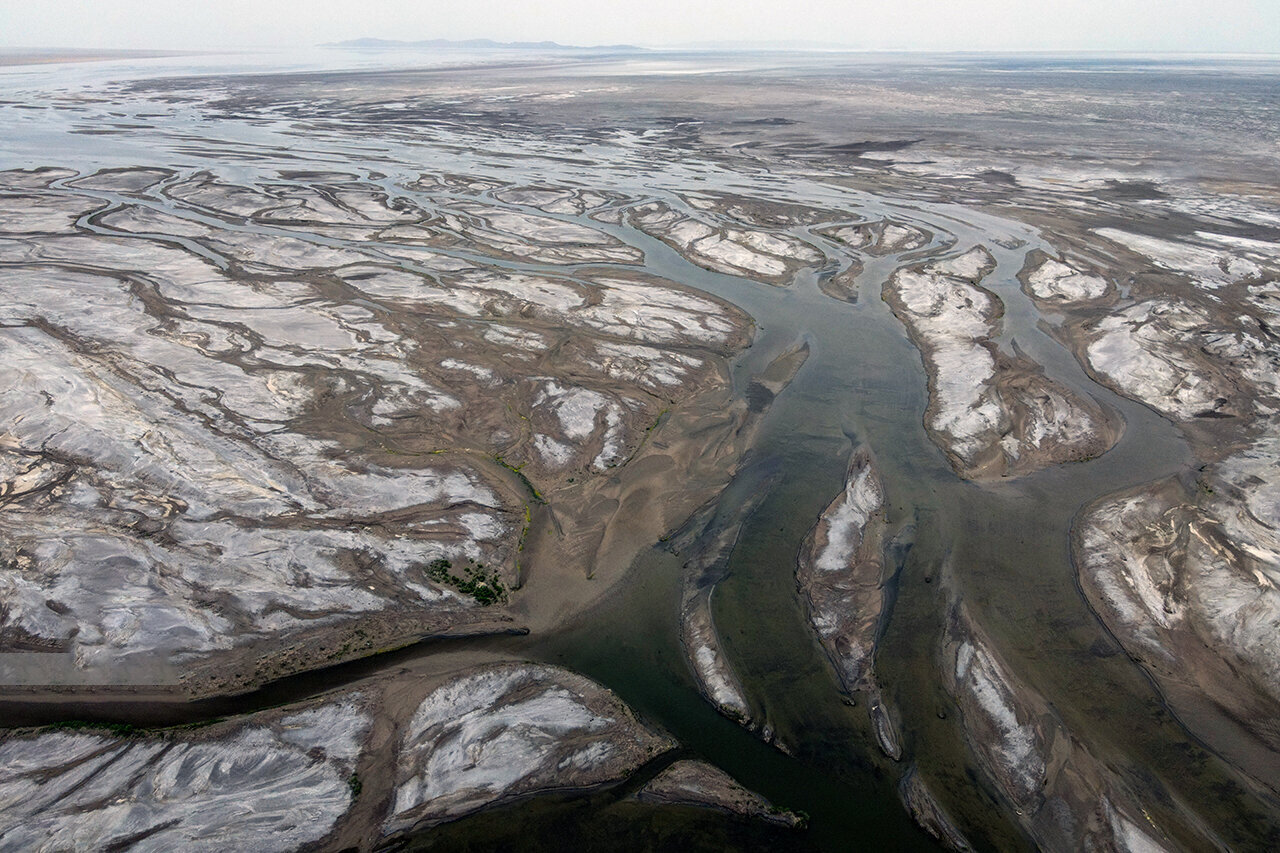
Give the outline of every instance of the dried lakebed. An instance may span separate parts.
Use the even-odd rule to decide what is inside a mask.
[[[0,742],[0,848],[460,849],[488,844],[638,850],[675,842],[759,849],[842,849],[851,837],[903,849],[1266,849],[1276,846],[1275,599],[1276,230],[1265,193],[1164,182],[1160,193],[1062,174],[1023,150],[1016,180],[1001,178],[974,149],[897,164],[799,141],[824,134],[825,83],[815,74],[811,115],[739,126],[737,76],[703,80],[702,120],[665,119],[686,83],[607,73],[609,96],[535,65],[517,83],[509,70],[168,79],[62,89],[39,117],[22,117],[0,173],[0,345],[12,379],[0,387],[0,656],[4,708],[15,725]],[[751,73],[759,109],[795,113],[782,81]],[[499,81],[524,93],[496,112],[488,99]]]

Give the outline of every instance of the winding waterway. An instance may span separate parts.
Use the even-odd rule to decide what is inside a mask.
[[[943,567],[1017,675],[1045,696],[1073,732],[1122,772],[1192,802],[1225,841],[1251,846],[1250,800],[1238,782],[1182,728],[1139,668],[1109,639],[1077,588],[1069,548],[1072,520],[1083,506],[1104,494],[1192,469],[1187,446],[1169,421],[1095,383],[1052,335],[1016,280],[1028,251],[1054,248],[1030,226],[962,206],[892,201],[799,175],[738,171],[721,162],[644,156],[603,143],[586,144],[578,156],[596,166],[564,165],[512,140],[522,158],[492,158],[492,138],[460,152],[459,141],[313,134],[302,149],[290,124],[232,119],[171,121],[126,134],[124,145],[91,145],[67,133],[87,117],[52,113],[42,123],[25,119],[12,143],[0,148],[0,168],[58,165],[88,171],[108,166],[180,166],[176,180],[208,168],[231,180],[271,177],[281,168],[338,168],[430,210],[447,209],[450,197],[408,189],[423,171],[480,175],[511,183],[572,183],[616,192],[637,204],[653,198],[685,210],[678,192],[693,187],[848,211],[848,221],[891,219],[924,228],[935,237],[931,247],[867,260],[856,304],[833,300],[819,290],[817,271],[805,271],[790,287],[774,287],[701,269],[664,243],[626,225],[606,225],[585,216],[555,215],[608,233],[644,253],[643,270],[711,293],[744,309],[757,323],[755,342],[732,365],[738,395],[778,355],[807,342],[810,358],[769,410],[748,460],[719,501],[723,519],[745,500],[767,493],[746,524],[712,600],[717,627],[758,719],[767,721],[790,756],[716,713],[698,691],[680,644],[681,557],[661,542],[635,560],[627,583],[576,623],[554,634],[435,642],[285,681],[245,697],[179,706],[115,701],[108,707],[3,703],[12,724],[79,716],[151,724],[187,721],[295,700],[382,672],[402,671],[408,678],[459,652],[516,655],[563,665],[601,682],[684,745],[780,805],[808,813],[811,826],[786,843],[826,850],[846,850],[851,838],[872,849],[935,849],[900,807],[895,786],[908,761],[927,774],[953,814],[979,845],[1009,849],[1029,844],[974,779],[957,715],[936,674],[944,604]],[[922,426],[929,393],[921,357],[880,295],[893,270],[918,258],[961,253],[978,244],[992,251],[998,266],[984,282],[1005,304],[1000,346],[1024,350],[1052,379],[1092,397],[1124,419],[1124,437],[1103,457],[1000,483],[976,485],[957,478]],[[901,766],[880,754],[864,708],[847,705],[807,623],[795,586],[796,556],[804,537],[842,484],[853,445],[870,446],[886,486],[889,526],[903,556],[876,661],[886,698],[899,717],[905,756]],[[553,829],[568,815],[604,840],[629,821],[649,822],[652,815],[620,808],[617,795],[532,801],[465,819],[432,834],[433,849],[456,848],[537,837],[557,845]],[[663,837],[750,843],[709,819],[674,813]],[[230,140],[254,152],[253,160],[228,169],[215,149],[204,155],[191,135]],[[115,204],[145,204],[197,222],[204,216],[156,193],[143,200],[77,189]],[[500,260],[453,251],[498,268],[564,276],[587,268]],[[341,238],[216,220],[220,229],[283,233],[328,246],[348,245]],[[792,232],[822,249],[832,267],[849,262],[845,249],[806,228]],[[108,234],[93,215],[80,222],[87,230]],[[488,204],[549,216],[486,196]],[[607,817],[582,818],[583,803]]]

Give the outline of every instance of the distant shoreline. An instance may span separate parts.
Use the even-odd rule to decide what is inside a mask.
[[[42,49],[0,49],[0,67],[108,61],[123,59],[144,59],[190,55],[188,51],[142,50]]]

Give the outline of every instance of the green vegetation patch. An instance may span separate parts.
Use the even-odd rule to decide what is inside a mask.
[[[103,723],[80,720],[66,720],[52,723],[42,727],[41,731],[68,730],[92,730],[103,731],[118,737],[129,737],[142,734],[143,730],[130,724],[114,723]]]
[[[528,478],[521,470],[522,466],[514,466],[507,462],[501,455],[494,456],[494,460],[501,466],[518,477],[521,482],[537,503],[545,504],[546,500]]]
[[[454,575],[451,561],[444,559],[437,559],[428,565],[426,573],[430,580],[440,585],[450,587],[462,593],[470,595],[480,604],[486,606],[506,600],[507,591],[497,571],[486,574],[484,564],[468,560],[468,564],[461,569],[464,576]]]

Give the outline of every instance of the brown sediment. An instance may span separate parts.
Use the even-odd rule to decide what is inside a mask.
[[[641,802],[663,805],[689,806],[714,809],[727,813],[789,827],[799,826],[803,821],[794,813],[776,808],[761,796],[745,788],[722,770],[702,761],[682,760],[674,763],[649,782],[633,796]]]
[[[1114,304],[1118,294],[1114,282],[1107,279],[1096,265],[1078,258],[1063,256],[1055,257],[1037,248],[1027,253],[1023,267],[1017,275],[1024,292],[1042,307],[1052,310],[1067,306]]]
[[[1280,775],[1280,733],[1276,731],[1280,685],[1274,664],[1273,625],[1280,606],[1273,579],[1280,549],[1276,536],[1275,460],[1277,455],[1275,336],[1268,314],[1275,269],[1243,249],[1241,256],[1256,266],[1231,273],[1231,263],[1199,269],[1196,253],[1206,251],[1207,242],[1178,224],[1139,217],[1124,223],[1103,216],[1099,224],[1126,229],[1102,241],[1086,220],[1065,222],[1058,239],[1071,253],[1073,264],[1124,285],[1126,292],[1095,302],[1067,302],[1056,306],[1064,321],[1055,331],[1096,381],[1154,410],[1179,426],[1199,464],[1195,470],[1098,498],[1079,511],[1072,528],[1073,559],[1080,585],[1091,608],[1128,654],[1150,674],[1171,711],[1196,736],[1273,795]],[[1138,252],[1144,238],[1163,251],[1184,251],[1187,269],[1172,269]],[[1129,232],[1140,237],[1134,247],[1123,242]]]
[[[861,261],[853,259],[846,268],[830,276],[820,276],[818,281],[819,287],[824,293],[832,298],[856,304],[859,294],[858,281],[863,269]]]
[[[814,247],[781,229],[727,220],[699,217],[696,207],[688,214],[661,202],[648,202],[625,210],[626,222],[666,243],[692,263],[715,272],[741,276],[775,285],[789,285],[799,270],[820,263],[824,256]]]
[[[1,343],[22,379],[0,401],[14,438],[0,455],[0,520],[10,530],[0,556],[27,572],[14,594],[51,603],[18,607],[0,643],[15,651],[37,645],[59,651],[58,671],[25,673],[14,686],[26,694],[94,692],[101,680],[193,699],[241,693],[290,675],[435,637],[550,630],[600,598],[635,556],[723,486],[747,443],[748,406],[731,399],[726,358],[750,344],[749,318],[726,303],[665,280],[624,270],[541,276],[454,262],[413,245],[398,250],[428,269],[399,268],[366,246],[368,228],[420,215],[365,183],[235,185],[202,173],[179,179],[166,169],[108,169],[73,181],[76,190],[48,189],[72,171],[4,172],[0,181],[32,195],[6,198],[48,213],[0,220],[14,237],[0,286],[23,294],[8,307],[16,325]],[[129,565],[161,564],[164,581],[129,594],[139,612],[165,615],[125,622],[134,631],[103,645],[92,612],[114,612],[109,583],[65,587],[42,550],[56,536],[62,560],[88,561],[98,573],[115,571],[92,555],[120,551]],[[99,234],[76,223],[102,206],[97,190],[133,193],[140,200],[93,219]],[[353,225],[352,241],[335,246],[314,235],[324,221]],[[163,179],[177,214],[147,206],[146,193]],[[227,231],[235,218],[303,229]],[[86,649],[101,659],[91,679],[81,675]],[[206,579],[222,554],[235,575]],[[70,305],[76,292],[96,308],[96,319]],[[139,643],[158,644],[165,654],[139,657]],[[314,556],[289,562],[296,549],[314,549]],[[87,589],[108,596],[88,608]],[[335,608],[335,584],[347,590]]]
[[[864,244],[868,253],[875,255],[884,255],[914,251],[923,248],[931,242],[932,234],[924,229],[891,220],[884,220],[860,227],[864,230]]]
[[[822,640],[822,644],[846,691],[861,692],[875,683],[872,665],[877,631],[884,605],[883,560],[885,522],[883,510],[884,492],[867,447],[859,447],[850,458],[845,489],[826,508],[801,547],[797,571],[798,582],[805,599],[810,621]]]
[[[981,247],[956,258],[933,261],[897,271],[884,287],[883,296],[920,350],[929,376],[930,400],[923,421],[932,439],[943,449],[956,472],[967,479],[980,481],[1028,474],[1050,465],[1096,458],[1113,446],[1123,430],[1119,415],[1045,375],[1041,366],[1022,353],[1006,354],[993,341],[1005,306],[996,294],[978,284],[994,267],[994,259]]]
[[[920,826],[945,847],[957,853],[967,853],[973,849],[961,830],[956,826],[944,807],[937,800],[914,766],[911,766],[899,782],[899,795],[908,811]]]
[[[1191,490],[1176,480],[1167,480],[1101,498],[1082,510],[1073,527],[1073,551],[1081,587],[1094,610],[1129,655],[1152,674],[1166,700],[1188,727],[1200,734],[1212,748],[1274,793],[1280,770],[1280,679],[1276,679],[1274,621],[1280,602],[1271,583],[1265,543],[1239,530],[1240,520],[1256,526],[1238,483],[1216,466],[1203,471]],[[1250,472],[1251,488],[1272,486]]]
[[[751,703],[733,666],[724,653],[711,610],[715,585],[725,578],[729,561],[744,525],[769,492],[767,484],[758,484],[747,499],[721,512],[719,497],[737,471],[775,397],[791,382],[809,356],[808,344],[801,344],[779,354],[748,384],[746,404],[736,403],[739,421],[734,431],[734,451],[724,458],[729,461],[714,489],[707,491],[700,507],[691,505],[681,509],[685,520],[678,530],[668,530],[667,545],[684,559],[681,590],[681,645],[703,697],[721,712],[785,751],[786,746],[775,742],[770,724],[754,718]]]
[[[808,619],[847,697],[864,696],[873,729],[882,751],[893,760],[901,759],[902,750],[892,709],[885,704],[874,670],[876,647],[882,627],[887,597],[884,561],[886,520],[884,489],[868,448],[859,446],[852,454],[847,471],[845,489],[828,505],[801,546],[797,564],[797,581],[805,603]]]
[[[608,689],[559,667],[505,662],[451,672],[422,694],[411,717],[402,718],[395,760],[382,766],[395,766],[396,798],[383,823],[384,835],[454,819],[476,810],[547,790],[584,790],[617,782],[653,758],[676,747],[668,736],[644,723]],[[484,748],[491,743],[510,744],[522,738],[527,748],[510,753]],[[468,721],[479,715],[491,716],[492,724],[477,727]]]
[[[713,495],[703,506],[701,512],[687,514],[688,520],[672,540],[671,547],[686,558],[683,575],[681,609],[681,644],[703,696],[720,711],[785,751],[786,745],[775,742],[770,723],[753,718],[751,703],[732,664],[725,655],[712,613],[712,598],[716,584],[725,578],[730,558],[745,524],[770,491],[765,484],[759,484],[749,497],[721,515]],[[740,432],[742,442],[735,460],[740,460],[752,443],[757,429],[776,397],[794,378],[809,356],[809,344],[803,343],[777,355],[759,375],[752,378],[747,390],[748,406],[743,427]]]
[[[949,600],[940,664],[944,684],[959,708],[968,747],[1013,815],[1041,849],[1061,852],[1095,848],[1131,851],[1165,848],[1172,845],[1163,829],[1153,822],[1141,800],[1130,789],[1125,777],[1098,759],[1067,728],[1045,699],[1014,675],[961,600],[949,568],[942,578]]]
[[[1241,219],[1252,204],[1258,214],[1277,200],[1269,138],[1256,147],[1257,155],[1245,154],[1247,135],[1222,135],[1230,144],[1190,148],[1204,138],[1200,133],[1223,125],[1200,125],[1188,134],[1183,110],[1164,111],[1162,98],[1130,98],[1127,105],[1112,102],[1114,127],[1137,128],[1128,122],[1139,115],[1142,129],[1099,150],[1094,127],[1076,127],[1078,112],[1058,87],[1005,91],[1000,103],[982,102],[971,93],[943,100],[926,96],[913,80],[907,90],[896,71],[858,70],[858,78],[823,73],[801,81],[805,89],[803,120],[755,123],[743,115],[780,115],[795,110],[795,89],[762,85],[757,74],[697,75],[696,82],[646,74],[642,83],[621,74],[597,91],[575,91],[573,99],[544,99],[538,95],[564,82],[532,67],[510,107],[495,111],[485,101],[504,72],[487,69],[439,76],[450,93],[447,106],[431,105],[423,90],[439,91],[422,74],[280,75],[242,80],[211,79],[139,84],[126,91],[172,102],[200,103],[211,118],[251,116],[268,107],[272,120],[292,121],[298,137],[333,133],[346,141],[424,140],[424,127],[465,137],[482,169],[486,155],[497,163],[541,156],[545,162],[568,162],[577,156],[583,182],[593,164],[570,148],[585,139],[609,145],[623,127],[655,131],[643,145],[618,145],[630,163],[655,162],[671,153],[693,169],[680,174],[685,179],[700,166],[689,153],[726,170],[763,168],[775,190],[791,177],[872,191],[913,223],[909,209],[919,201],[920,221],[937,223],[939,242],[946,242],[947,221],[966,219],[960,205],[1038,224],[1057,249],[1042,256],[1032,253],[1021,283],[1031,293],[1029,275],[1050,256],[1109,281],[1107,294],[1083,301],[1032,294],[1047,323],[1066,315],[1067,331],[1056,330],[1060,339],[1071,340],[1091,377],[1178,420],[1203,463],[1237,461],[1262,434],[1254,429],[1267,419],[1256,406],[1275,407],[1253,379],[1245,381],[1227,363],[1275,374],[1265,355],[1275,342],[1262,319],[1280,302],[1271,280],[1256,278],[1207,293],[1090,228],[1140,230],[1145,236],[1179,237],[1178,229],[1193,243],[1195,229],[1227,230],[1231,235],[1274,240],[1274,218]],[[317,392],[317,404],[306,408],[289,427],[334,442],[333,458],[366,458],[389,470],[412,470],[429,458],[477,471],[503,497],[509,551],[484,555],[488,568],[500,569],[511,594],[492,608],[459,616],[459,632],[479,617],[474,630],[524,624],[502,615],[526,606],[548,631],[597,601],[594,586],[608,587],[650,530],[640,529],[629,516],[664,509],[657,495],[679,482],[693,450],[667,448],[653,456],[647,446],[686,413],[690,422],[661,439],[695,448],[697,422],[707,424],[707,442],[733,428],[692,414],[683,406],[730,404],[719,391],[723,366],[714,357],[669,394],[622,377],[650,358],[595,348],[596,334],[548,316],[546,305],[488,287],[494,282],[469,267],[484,264],[480,256],[524,259],[559,266],[554,274],[540,274],[521,281],[529,291],[559,285],[595,300],[599,296],[590,281],[598,271],[573,269],[573,262],[609,257],[610,243],[586,241],[596,248],[572,247],[572,240],[542,239],[527,233],[528,251],[498,232],[488,212],[498,207],[474,197],[492,191],[492,199],[542,210],[542,213],[606,218],[633,198],[585,187],[544,189],[520,176],[514,184],[477,175],[425,176],[415,190],[430,196],[460,194],[469,196],[462,206],[435,199],[399,200],[395,211],[377,200],[379,190],[343,186],[353,176],[302,168],[308,154],[214,139],[197,139],[194,133],[177,144],[193,156],[225,156],[228,162],[274,156],[299,168],[280,175],[265,192],[233,193],[229,186],[179,188],[170,198],[189,208],[239,226],[243,222],[285,229],[306,227],[316,235],[355,241],[382,236],[384,258],[345,270],[320,260],[320,253],[245,233],[211,237],[187,220],[168,233],[224,253],[245,294],[275,287],[315,286],[304,299],[342,304],[368,299],[386,311],[381,325],[401,330],[441,319],[450,324],[417,353],[399,353],[393,358],[451,391],[467,368],[490,370],[496,375],[495,387],[460,394],[455,414],[425,411],[421,399],[382,415],[372,407],[388,403],[387,383],[362,378],[370,373],[365,367],[333,364],[284,371],[304,375],[304,385]],[[1263,492],[1267,471],[1206,472],[1202,482],[1186,491],[1156,485],[1146,493],[1122,493],[1164,515],[1107,530],[1144,568],[1167,562],[1168,589],[1160,588],[1152,623],[1187,607],[1206,570],[1226,568],[1248,589],[1250,606],[1263,600],[1276,560],[1265,556],[1267,539],[1230,523],[1252,517],[1270,525],[1276,514],[1247,500]],[[1247,772],[1280,775],[1251,763],[1264,751],[1248,731],[1275,714],[1243,697],[1267,692],[1253,665],[1235,644],[1243,635],[1207,635],[1189,619],[1166,641],[1190,674],[1176,689],[1161,685],[1183,721],[1196,734],[1239,726],[1239,743],[1251,756],[1213,747]],[[1023,447],[1036,425],[1057,413],[1056,392],[1037,365],[1022,356],[982,347],[994,360],[994,393],[1006,411],[1004,425],[992,432],[1018,451],[1014,460],[1003,445],[988,455],[949,453],[953,466],[976,479],[1027,472],[1096,451],[1073,439],[1037,458]],[[191,307],[172,310],[148,279],[164,276],[164,261],[133,263],[106,277],[132,281],[134,297],[160,322],[155,339],[180,338],[197,345],[194,350],[243,348],[249,359],[268,361],[301,357],[298,349],[255,350],[253,336],[264,329],[247,318],[183,316],[205,310],[203,294],[192,293]],[[687,203],[714,218],[715,228],[767,232],[808,226],[832,212],[732,194],[688,193]],[[550,403],[532,402],[547,387],[533,376],[551,376],[562,390],[571,380],[576,388],[605,397],[591,436],[577,444],[563,467],[539,453],[538,438],[569,439]],[[1134,383],[1141,361],[1118,359],[1106,370],[1091,358],[1090,347],[1112,331],[1112,341],[1139,337],[1145,328],[1160,332],[1147,353],[1173,365],[1193,392],[1177,398]],[[41,496],[65,497],[64,487],[77,477],[65,456],[21,456],[16,477],[0,476],[0,502],[33,504],[32,519],[49,510]],[[307,667],[298,655],[331,656],[355,636],[344,621],[333,632],[318,623],[288,639],[252,640],[255,648],[278,656],[289,667]],[[114,501],[136,517],[127,526],[139,539],[164,543],[166,518],[183,510],[179,501],[166,498],[161,509],[151,502],[130,503],[130,491],[120,487]],[[1045,693],[1045,703],[1074,707],[1080,721],[1085,702],[1069,694],[1077,685],[1067,680],[1044,679],[1047,670],[1085,646],[1063,649],[1055,637],[1026,640],[1046,656],[1038,686],[1056,685],[1056,696]],[[1163,682],[1176,682],[1180,664],[1156,661],[1141,645],[1141,631],[1126,632],[1094,591],[1090,600],[1130,653]],[[869,255],[920,252],[931,247],[886,238],[887,220],[850,234],[846,246]],[[1054,134],[1054,146],[1019,145],[1009,122],[985,120],[987,115],[1007,115],[1008,104],[1035,105],[1035,138]],[[406,296],[406,291],[486,291],[474,304],[476,316],[461,316]],[[699,92],[697,128],[643,119],[649,107]],[[849,113],[862,109],[882,116],[887,91],[894,107],[881,139],[849,144]],[[165,233],[161,217],[127,209],[92,216],[88,225]],[[327,524],[326,529],[401,529],[416,509],[357,515]],[[1185,745],[1171,726],[1164,730],[1178,747],[1155,750],[1150,742],[1131,753],[1146,756],[1152,773],[1189,770],[1198,760],[1166,757]],[[1188,785],[1201,799],[1190,807],[1214,812],[1225,824],[1232,806],[1217,806],[1216,773],[1196,769]],[[0,635],[0,645],[13,649],[70,648],[71,639],[47,636],[16,626]],[[1161,167],[1152,164],[1152,150],[1197,169],[1232,175],[1232,179],[1150,179]],[[156,173],[125,176],[119,184],[108,175],[73,182],[71,188],[146,193]],[[558,522],[570,530],[571,570],[559,575],[554,536],[534,561],[536,531],[550,531]],[[565,145],[561,153],[513,152],[487,143],[527,135]],[[73,173],[4,173],[0,185],[23,190],[41,189]],[[1106,723],[1099,723],[1099,735],[1082,723],[1073,735],[1090,738],[1090,752],[1111,770],[1125,763],[1108,756],[1104,759]],[[609,412],[622,420],[619,459],[632,461],[595,466],[607,446]],[[87,240],[48,260],[57,266],[97,264]],[[378,643],[414,636],[413,627],[387,611],[360,622],[384,620],[389,624]],[[1146,693],[1096,703],[1107,715],[1141,711]],[[438,371],[429,361],[456,343],[467,366]],[[229,429],[245,426],[226,411],[234,401],[221,401],[205,416]],[[1080,797],[1083,809],[1095,803],[1091,821],[1116,823],[1112,808],[1095,797]],[[1071,675],[1090,687],[1109,683],[1085,664],[1069,663]],[[1245,101],[1231,99],[1231,86],[1214,87],[1214,106],[1224,114]],[[1129,309],[1159,300],[1196,310],[1175,312],[1165,304],[1154,318]],[[430,273],[393,281],[386,268],[420,264]],[[694,484],[668,515],[677,517],[706,493]],[[749,408],[765,405],[775,393],[765,382],[750,390]],[[850,277],[822,280],[829,294],[849,298]],[[1022,691],[1008,661],[1022,662],[998,654],[996,671]],[[137,378],[139,367],[113,354],[110,370]],[[1213,708],[1207,694],[1224,693],[1244,710]],[[5,555],[20,576],[32,567],[21,550]],[[659,349],[701,357],[710,350],[684,344]],[[5,243],[14,253],[51,250],[49,242],[33,250],[29,241]],[[927,119],[937,136],[922,140],[909,127]],[[948,68],[947,81],[974,80],[963,67]],[[898,151],[898,163],[872,160],[875,151]],[[974,545],[999,561],[1001,543]],[[573,601],[561,608],[548,601],[568,589]],[[375,585],[381,594],[392,585],[385,574],[375,573]],[[486,330],[504,338],[490,349],[481,343]],[[991,243],[1016,248],[1020,241],[992,234]],[[416,100],[399,111],[386,102],[400,96]],[[221,588],[208,602],[225,611],[227,600]],[[81,339],[81,355],[93,355],[97,342]],[[1029,604],[1001,601],[1019,613],[1031,612]],[[507,358],[522,362],[519,371],[503,373]],[[47,609],[61,616],[68,606],[60,599]],[[1082,525],[1095,521],[1098,504],[1081,517]],[[1042,736],[1056,749],[1065,741],[1058,734]],[[434,252],[437,249],[473,257],[460,261]],[[550,583],[539,586],[537,577],[550,564]],[[92,687],[103,695],[136,687]],[[587,525],[604,519],[595,542]],[[1071,765],[1086,765],[1071,744]],[[1195,490],[1220,495],[1223,502],[1208,501]],[[522,345],[540,335],[545,349]],[[1038,714],[1043,709],[1029,699],[1022,707]],[[1024,571],[1048,573],[1058,562]],[[400,168],[389,155],[379,168]],[[297,610],[274,610],[281,621]],[[752,141],[738,149],[749,125]],[[223,325],[221,337],[203,326]],[[371,153],[362,168],[384,157]],[[1116,813],[1136,817],[1126,804]],[[290,181],[325,187],[286,186]],[[982,565],[968,569],[968,574],[987,571]],[[358,654],[364,637],[347,652]],[[98,127],[83,132],[121,132]],[[221,359],[236,363],[238,356],[224,354]],[[1190,187],[1199,195],[1178,197]],[[1198,96],[1188,95],[1184,103],[1194,105]]]
[[[222,840],[255,849],[370,849],[403,832],[547,791],[583,791],[613,785],[675,746],[671,739],[641,720],[609,690],[558,667],[502,661],[466,652],[441,654],[412,680],[385,673],[289,706],[201,725],[154,730],[85,726],[13,731],[0,738],[7,766],[43,796],[7,803],[2,810],[8,841],[64,838],[74,831],[77,844],[106,848],[141,834],[176,848],[216,830]],[[55,789],[70,775],[104,793],[104,798],[84,798]],[[483,748],[500,739],[527,739],[520,759]],[[142,806],[123,819],[114,803],[126,800]],[[456,737],[468,741],[466,754],[449,751]],[[419,780],[430,762],[431,784],[425,790]],[[466,720],[484,720],[483,726],[467,728]],[[235,820],[251,809],[255,821]],[[181,796],[188,784],[200,795]],[[298,822],[296,811],[304,810],[309,819]],[[38,749],[38,767],[28,759]]]
[[[636,554],[682,524],[694,510],[718,494],[729,480],[751,437],[747,409],[722,387],[666,414],[633,457],[609,476],[585,483],[560,486],[546,492],[547,504],[535,505],[522,557],[529,567],[512,613],[538,632],[562,623],[607,593],[624,576]]]

